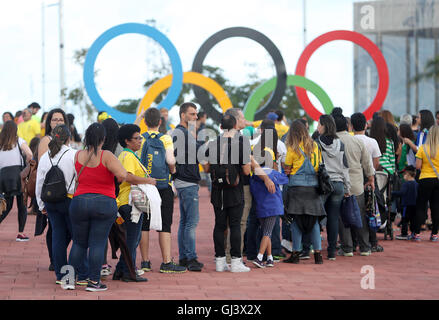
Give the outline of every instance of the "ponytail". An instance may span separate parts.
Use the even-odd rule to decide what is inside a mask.
[[[69,140],[70,136],[70,131],[67,125],[63,124],[59,125],[58,125],[52,130],[51,135],[52,139],[49,143],[48,148],[49,146],[49,156],[53,159],[56,155],[61,149],[64,144]]]

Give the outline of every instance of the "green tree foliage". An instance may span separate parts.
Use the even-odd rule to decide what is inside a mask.
[[[423,72],[417,75],[419,76],[413,78],[411,82],[419,82],[425,79],[439,79],[439,56],[437,56],[433,58],[429,60],[428,60],[424,68],[424,72]]]

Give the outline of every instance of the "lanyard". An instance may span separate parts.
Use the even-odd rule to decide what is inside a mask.
[[[140,163],[141,161],[137,154],[130,149],[128,148],[124,148],[123,151],[126,151],[132,153],[139,161]]]
[[[128,148],[124,148],[123,151],[129,152],[131,153],[137,158],[142,169],[145,173],[145,177],[149,177],[149,176],[146,171],[145,171],[140,159],[137,154],[130,149]]]

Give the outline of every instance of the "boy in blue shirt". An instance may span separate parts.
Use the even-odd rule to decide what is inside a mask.
[[[416,210],[416,203],[418,184],[415,180],[416,170],[412,165],[408,166],[402,171],[405,182],[402,184],[401,190],[392,192],[392,196],[401,197],[401,205],[403,209],[402,214],[402,219],[401,234],[395,237],[400,240],[408,240],[412,237],[408,235],[408,226],[410,223],[410,229],[413,235],[413,231],[412,228],[415,224]]]

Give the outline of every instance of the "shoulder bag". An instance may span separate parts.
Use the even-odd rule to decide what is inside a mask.
[[[326,170],[322,153],[322,148],[319,142],[317,142],[318,147],[320,155],[322,155],[322,162],[319,162],[319,166],[317,174],[318,182],[317,192],[322,195],[324,195],[331,194],[334,190],[334,188],[330,179],[330,177]]]

